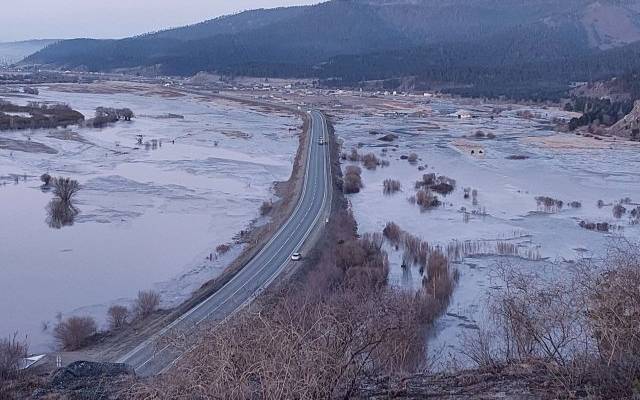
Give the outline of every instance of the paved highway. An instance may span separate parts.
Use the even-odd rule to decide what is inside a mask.
[[[320,112],[311,111],[310,139],[302,193],[294,211],[288,220],[255,257],[223,287],[187,312],[156,334],[119,359],[118,362],[130,364],[139,376],[150,376],[159,374],[170,368],[181,355],[177,350],[170,346],[162,345],[162,337],[177,331],[190,333],[201,323],[223,320],[250,302],[275,280],[290,262],[292,254],[299,251],[316,226],[324,223],[330,211],[331,180],[329,146],[318,144],[321,138],[328,139],[328,131],[325,117]]]

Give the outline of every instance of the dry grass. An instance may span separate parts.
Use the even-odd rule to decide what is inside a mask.
[[[389,195],[397,192],[401,190],[401,185],[400,181],[391,179],[385,179],[383,182],[383,193]]]
[[[393,222],[388,222],[383,231],[384,237],[388,239],[391,243],[395,245],[399,245],[402,238],[403,233],[401,228],[397,224]]]
[[[415,202],[420,206],[422,210],[426,210],[440,206],[441,202],[439,201],[438,197],[433,194],[430,190],[426,189],[422,189],[417,191],[415,197]]]
[[[21,360],[27,356],[28,350],[28,346],[26,340],[19,340],[17,334],[15,334],[10,337],[0,339],[0,387],[3,381],[8,379],[15,378],[19,371]],[[0,399],[3,392],[0,389]]]
[[[538,261],[542,259],[538,247],[533,247],[523,246],[508,240],[469,240],[465,241],[453,241],[447,245],[446,252],[449,258],[457,262],[463,261],[465,257],[480,256],[506,256],[517,257],[533,261]]]
[[[637,378],[640,374],[640,293],[637,289],[640,285],[640,254],[636,245],[624,243],[611,250],[602,264],[580,263],[563,279],[545,279],[538,275],[523,272],[517,267],[503,267],[501,275],[503,290],[495,293],[490,302],[494,329],[481,331],[465,345],[466,354],[479,365],[490,366],[523,362],[543,365],[568,392],[561,397],[570,396],[572,387],[587,383],[594,388],[596,398],[630,398],[637,390]]]
[[[372,153],[369,153],[363,156],[362,156],[361,160],[365,168],[370,170],[374,170],[379,166],[382,164],[376,155]]]
[[[224,399],[314,399],[351,398],[365,381],[379,375],[421,371],[424,365],[426,330],[442,311],[442,303],[424,289],[415,294],[387,289],[388,260],[384,251],[382,234],[367,234],[357,239],[355,221],[349,211],[340,208],[334,212],[327,227],[320,253],[310,257],[312,263],[302,269],[299,282],[289,282],[281,289],[264,298],[259,303],[212,329],[204,328],[194,342],[177,341],[173,345],[191,348],[175,368],[158,381],[143,381],[126,393],[126,398],[143,399],[186,399],[201,398]]]

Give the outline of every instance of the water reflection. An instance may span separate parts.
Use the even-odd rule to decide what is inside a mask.
[[[74,206],[72,202],[67,203],[57,198],[53,198],[46,207],[48,215],[46,221],[50,228],[59,229],[66,226],[70,226],[74,225],[75,217],[79,214],[79,210]]]
[[[67,178],[60,178],[53,179],[53,187],[54,197],[46,207],[48,215],[46,221],[51,228],[60,229],[65,226],[69,226],[73,225],[75,218],[80,212],[74,205],[74,198],[80,189],[80,185],[77,181]]]

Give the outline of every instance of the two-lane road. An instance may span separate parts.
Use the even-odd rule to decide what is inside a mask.
[[[326,118],[319,112],[313,110],[310,114],[311,121],[309,142],[305,173],[301,196],[291,216],[256,256],[224,286],[202,302],[195,306],[159,332],[122,357],[117,361],[132,365],[137,373],[142,376],[150,376],[164,372],[182,355],[172,347],[161,345],[163,336],[177,332],[191,332],[201,323],[223,320],[250,302],[278,277],[288,264],[293,253],[298,252],[318,224],[323,224],[330,211],[330,198],[331,182],[329,146],[319,144],[320,139],[326,140],[328,136]]]

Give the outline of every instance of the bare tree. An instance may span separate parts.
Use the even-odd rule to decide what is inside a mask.
[[[79,192],[80,188],[78,181],[68,178],[59,177],[54,180],[54,195],[58,197],[60,201],[66,204],[71,204],[74,197]]]
[[[79,349],[84,346],[89,338],[97,332],[97,325],[95,321],[92,317],[85,316],[85,317],[73,316],[59,322],[54,329],[54,337],[62,349],[71,351]]]
[[[140,291],[136,300],[134,309],[137,316],[141,318],[145,318],[149,316],[159,308],[160,302],[160,296],[157,292],[153,291]]]
[[[110,329],[117,330],[122,328],[126,326],[129,315],[129,311],[126,306],[118,305],[114,305],[109,308],[108,313],[108,321]]]

